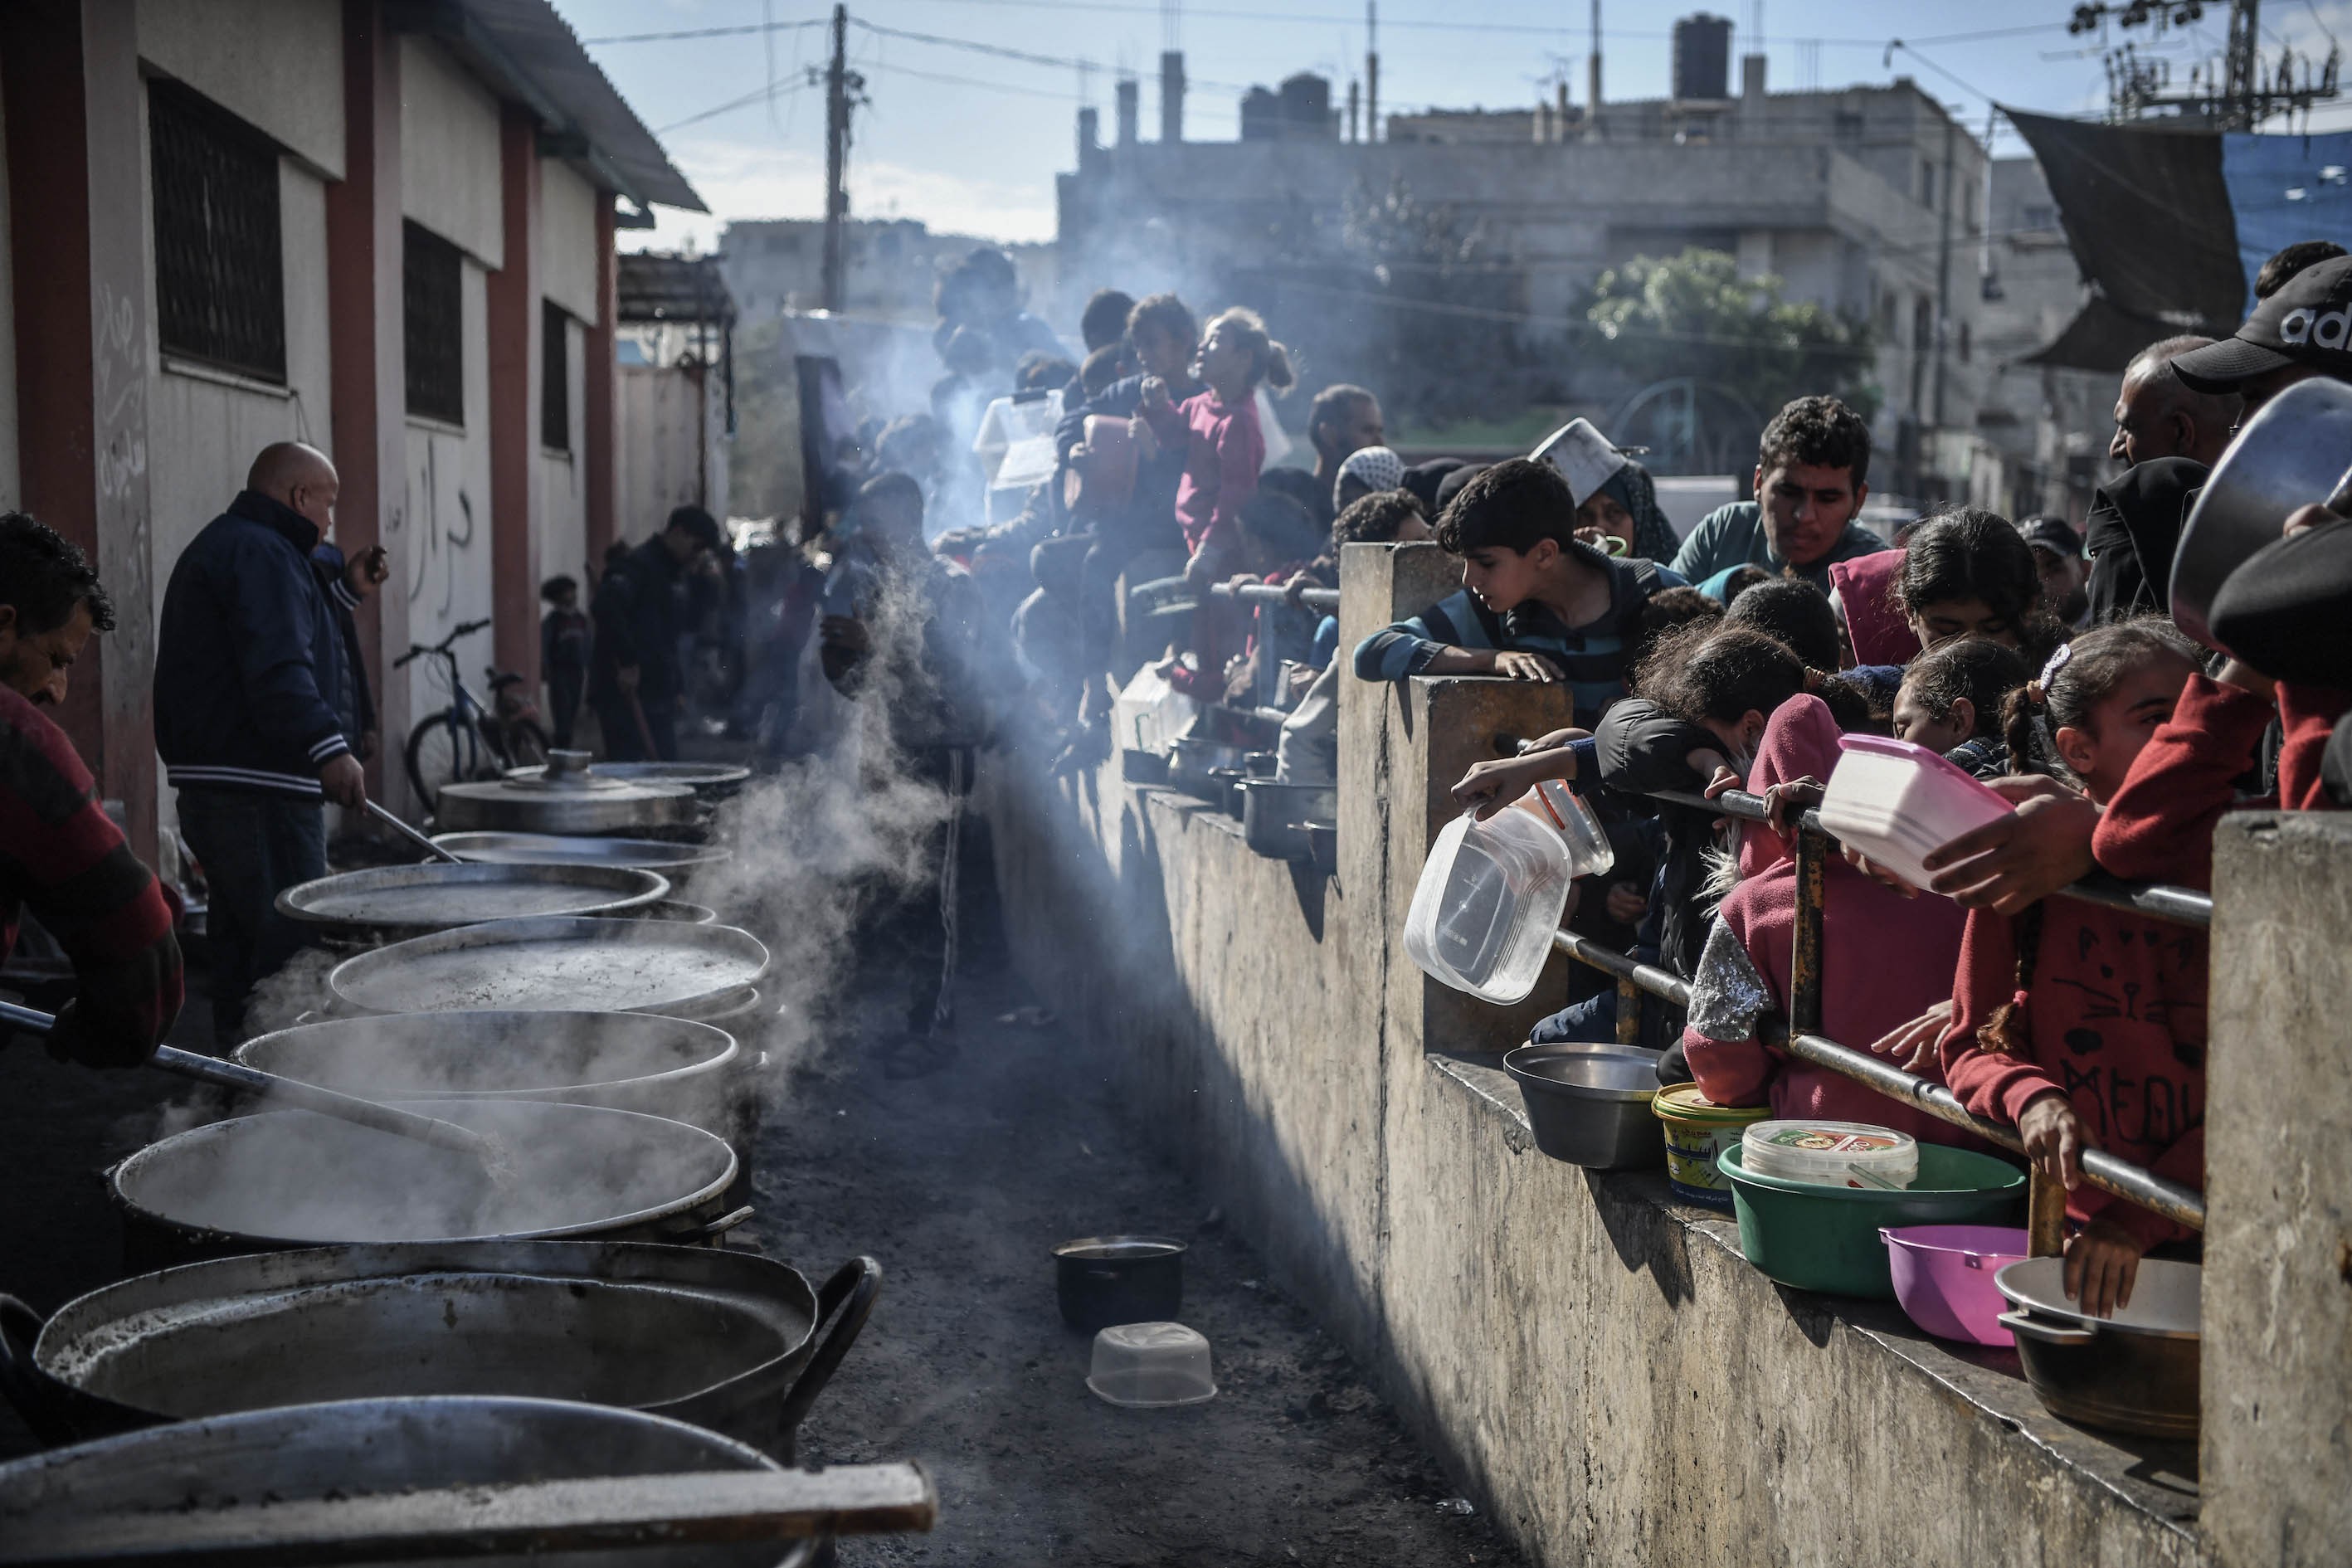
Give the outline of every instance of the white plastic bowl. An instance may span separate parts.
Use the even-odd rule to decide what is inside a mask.
[[[2013,808],[2008,801],[1937,753],[1911,742],[1870,735],[1845,735],[1839,741],[1843,754],[1828,784],[1819,814],[1822,826],[1844,844],[1924,890],[1930,878],[1922,864],[1925,857],[1964,834],[2009,814]]]
[[[1209,1342],[1198,1331],[1178,1323],[1162,1321],[1125,1324],[1105,1328],[1095,1336],[1087,1388],[1105,1402],[1128,1408],[1160,1408],[1199,1404],[1215,1396]]]

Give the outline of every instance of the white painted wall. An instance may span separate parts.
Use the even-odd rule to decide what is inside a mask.
[[[21,488],[18,451],[14,300],[5,116],[0,116],[0,510],[14,510],[20,504]]]
[[[541,161],[541,267],[542,293],[581,321],[593,323],[598,317],[596,233],[596,191],[567,164],[549,158]]]
[[[658,531],[670,510],[678,505],[702,502],[702,477],[698,449],[702,420],[695,371],[643,365],[617,365],[615,395],[618,405],[616,524],[620,537],[634,543]],[[720,505],[711,508],[715,516],[725,517],[723,488],[713,486]],[[712,479],[723,481],[723,469]]]
[[[457,623],[489,617],[492,601],[486,273],[469,259],[462,275],[467,425],[461,428],[415,417],[407,420],[405,502],[388,544],[394,555],[394,577],[384,589],[407,595],[411,640],[428,646],[439,642]],[[447,704],[439,668],[421,659],[408,667],[413,719],[421,719]],[[491,633],[486,629],[457,644],[461,672],[478,698],[488,700],[481,671],[491,662]],[[406,737],[386,737],[387,749],[404,745]]]
[[[339,179],[345,171],[341,7],[316,0],[138,0],[135,17],[141,58],[259,129],[324,175]]]
[[[436,45],[412,35],[400,38],[403,103],[402,177],[404,215],[458,246],[492,270],[503,265],[503,234],[500,207],[499,111],[497,100]]]

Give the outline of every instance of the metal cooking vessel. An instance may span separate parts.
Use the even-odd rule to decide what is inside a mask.
[[[277,895],[276,909],[289,918],[335,935],[414,935],[499,919],[619,913],[648,906],[669,891],[668,879],[653,871],[611,866],[429,863],[378,868],[341,873],[288,888]]]
[[[796,1429],[869,1317],[882,1274],[871,1258],[844,1263],[819,1292],[793,1268],[753,1253],[636,1243],[501,1241],[330,1247],[234,1257],[144,1275],[68,1301],[27,1338],[38,1318],[11,1298],[0,1297],[0,1387],[46,1441],[80,1441],[153,1425],[279,1405],[405,1394],[498,1394],[579,1400],[691,1421],[790,1460]]]
[[[1328,821],[1336,816],[1336,784],[1282,784],[1270,779],[1252,777],[1240,781],[1244,837],[1253,851],[1274,858],[1307,859],[1313,854],[1306,825],[1313,821]]]
[[[2352,473],[2352,384],[2319,377],[2293,384],[2262,407],[2231,441],[2200,493],[2179,537],[2172,566],[2168,600],[2175,623],[2197,641],[2217,647],[2208,622],[2211,603],[2227,576],[2258,550],[2279,540],[2285,517],[2305,504],[2329,503],[2347,510],[2338,498]]]
[[[101,1510],[117,1515],[181,1510],[268,1496],[291,1500],[459,1485],[683,1472],[773,1469],[782,1468],[751,1447],[677,1420],[584,1404],[519,1398],[420,1397],[327,1403],[271,1409],[136,1432],[0,1466],[0,1523]],[[824,1543],[811,1540],[781,1551],[776,1544],[632,1548],[625,1551],[438,1560],[493,1568],[793,1568],[814,1562]]]
[[[723,848],[663,840],[565,836],[551,834],[473,832],[437,834],[432,842],[470,862],[493,864],[587,865],[656,869],[670,878],[675,889],[693,868],[730,859],[730,852]]]
[[[717,924],[717,912],[708,906],[673,899],[662,899],[629,910],[611,912],[604,918],[615,918],[665,921],[695,925]]]
[[[537,777],[458,783],[444,786],[436,800],[435,825],[445,830],[483,829],[559,834],[600,834],[694,824],[698,816],[695,791],[688,785],[654,780],[604,777],[583,764],[562,769],[552,766]]]
[[[347,959],[329,973],[329,986],[341,1003],[357,1011],[380,1014],[489,1008],[536,1011],[620,1010],[709,1015],[720,1001],[752,989],[770,965],[769,951],[751,934],[732,927],[577,917],[493,921],[415,938]]]
[[[716,763],[692,762],[607,762],[593,763],[590,771],[598,778],[625,782],[646,782],[686,785],[706,800],[726,799],[738,792],[751,775],[749,767]],[[545,764],[507,770],[503,777],[522,783],[542,779],[548,771]]]
[[[376,1100],[516,1099],[602,1106],[667,1117],[726,1136],[730,1130],[729,1085],[744,1055],[731,1034],[708,1024],[640,1013],[460,1010],[331,1020],[295,1026],[257,1037],[236,1049],[236,1060],[262,1070]]]
[[[1236,743],[1227,743],[1186,735],[1171,742],[1169,781],[1173,788],[1222,806],[1230,794],[1232,778],[1240,776],[1249,747]],[[1215,776],[1224,771],[1227,777]]]
[[[1559,1043],[1522,1046],[1504,1055],[1503,1066],[1520,1087],[1537,1146],[1550,1157],[1591,1169],[1628,1169],[1663,1164],[1664,1142],[1651,1106],[1660,1086],[1655,1070],[1660,1053],[1635,1047],[1610,1044]]]
[[[751,1215],[748,1208],[719,1214],[738,1159],[724,1139],[681,1122],[626,1110],[525,1100],[438,1100],[406,1102],[407,1106],[487,1133],[498,1142],[514,1167],[512,1178],[494,1185],[477,1166],[429,1145],[304,1111],[277,1111],[226,1120],[171,1136],[135,1152],[110,1172],[110,1189],[125,1215],[126,1258],[135,1268],[230,1253],[343,1243],[541,1237],[692,1241],[709,1240]]]
[[[2200,1268],[2190,1263],[2145,1258],[2139,1262],[2130,1304],[2107,1319],[2092,1318],[2063,1294],[2063,1258],[2038,1258],[2007,1265],[1995,1276],[1996,1286],[2015,1309],[1997,1320],[2011,1331],[2024,1372],[2037,1397],[2055,1415],[2095,1427],[2156,1437],[2193,1440],[2199,1436],[2200,1356]]]
[[[1082,1237],[1055,1247],[1057,1306],[1068,1326],[1090,1333],[1107,1327],[1133,1322],[1175,1321],[1181,1313],[1184,1243],[1170,1238],[1139,1236]]]

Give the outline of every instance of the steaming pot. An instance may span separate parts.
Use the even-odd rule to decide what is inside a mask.
[[[330,973],[328,985],[344,1010],[381,1014],[491,1008],[523,1011],[639,1010],[705,1017],[746,998],[770,967],[769,951],[755,938],[734,927],[671,921],[622,921],[583,916],[493,921],[415,938],[347,959]]]
[[[340,873],[288,888],[278,894],[274,906],[280,914],[325,933],[341,937],[390,941],[492,920],[546,916],[620,914],[644,910],[669,892],[668,879],[650,870],[614,866],[431,863],[383,867]]]
[[[464,832],[437,834],[432,841],[439,847],[472,863],[614,866],[656,870],[667,877],[676,889],[696,868],[723,862],[731,857],[725,848],[663,840],[530,833]]]
[[[706,802],[732,797],[751,776],[749,767],[715,762],[604,762],[593,763],[588,771],[595,777],[610,780],[686,785]],[[519,782],[543,780],[548,771],[547,763],[507,770],[503,777]]]
[[[305,1500],[334,1491],[390,1491],[470,1484],[781,1468],[753,1448],[679,1421],[588,1405],[530,1399],[431,1397],[339,1402],[274,1409],[138,1432],[0,1467],[0,1519],[31,1521],[53,1514],[149,1512],[266,1495]],[[579,1557],[569,1554],[446,1559],[479,1567],[574,1563],[613,1568],[794,1568],[814,1562],[826,1544],[821,1540],[778,1545],[646,1547]]]
[[[129,1156],[109,1173],[110,1190],[125,1216],[125,1260],[133,1270],[236,1253],[357,1242],[485,1240],[554,1237],[698,1242],[710,1240],[751,1215],[749,1207],[719,1213],[739,1162],[724,1139],[684,1123],[632,1111],[526,1100],[439,1100],[406,1102],[411,1108],[490,1134],[504,1147],[516,1170],[495,1188],[473,1163],[438,1148],[310,1112],[277,1111],[226,1120],[168,1137]]]
[[[257,1069],[373,1099],[436,1100],[456,1099],[529,1100],[607,1107],[664,1116],[725,1135],[729,1132],[729,1085],[746,1059],[734,1037],[708,1024],[638,1013],[491,1011],[452,1011],[335,1020],[302,1025],[259,1037],[236,1049],[235,1059]]]
[[[880,1265],[861,1257],[842,1265],[819,1291],[792,1267],[749,1252],[611,1242],[498,1241],[328,1247],[227,1258],[142,1276],[89,1293],[59,1309],[45,1324],[14,1298],[0,1297],[0,1388],[45,1441],[80,1441],[168,1421],[194,1420],[284,1405],[405,1394],[499,1394],[580,1400],[687,1420],[791,1460],[796,1428],[856,1340],[879,1292]]]
[[[650,778],[625,778],[607,774],[587,764],[588,752],[557,752],[541,772],[526,777],[509,776],[490,781],[453,783],[441,788],[435,804],[435,824],[444,830],[477,829],[552,834],[605,834],[696,825],[699,817],[694,789],[688,784]]]

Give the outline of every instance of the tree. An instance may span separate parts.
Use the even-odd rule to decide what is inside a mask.
[[[1517,362],[1517,270],[1507,249],[1494,241],[1480,224],[1465,224],[1451,205],[1424,204],[1401,177],[1378,195],[1360,182],[1347,193],[1343,214],[1342,244],[1346,260],[1365,272],[1379,386],[1391,413],[1415,423],[1435,425],[1515,409],[1520,400],[1504,373]]]
[[[1794,397],[1819,393],[1838,395],[1868,418],[1875,412],[1881,395],[1871,378],[1875,347],[1870,328],[1813,303],[1784,300],[1781,279],[1769,274],[1741,279],[1734,256],[1695,247],[1670,259],[1637,258],[1627,266],[1601,273],[1586,314],[1598,334],[1591,353],[1639,385],[1679,378],[1722,388],[1766,416]]]

